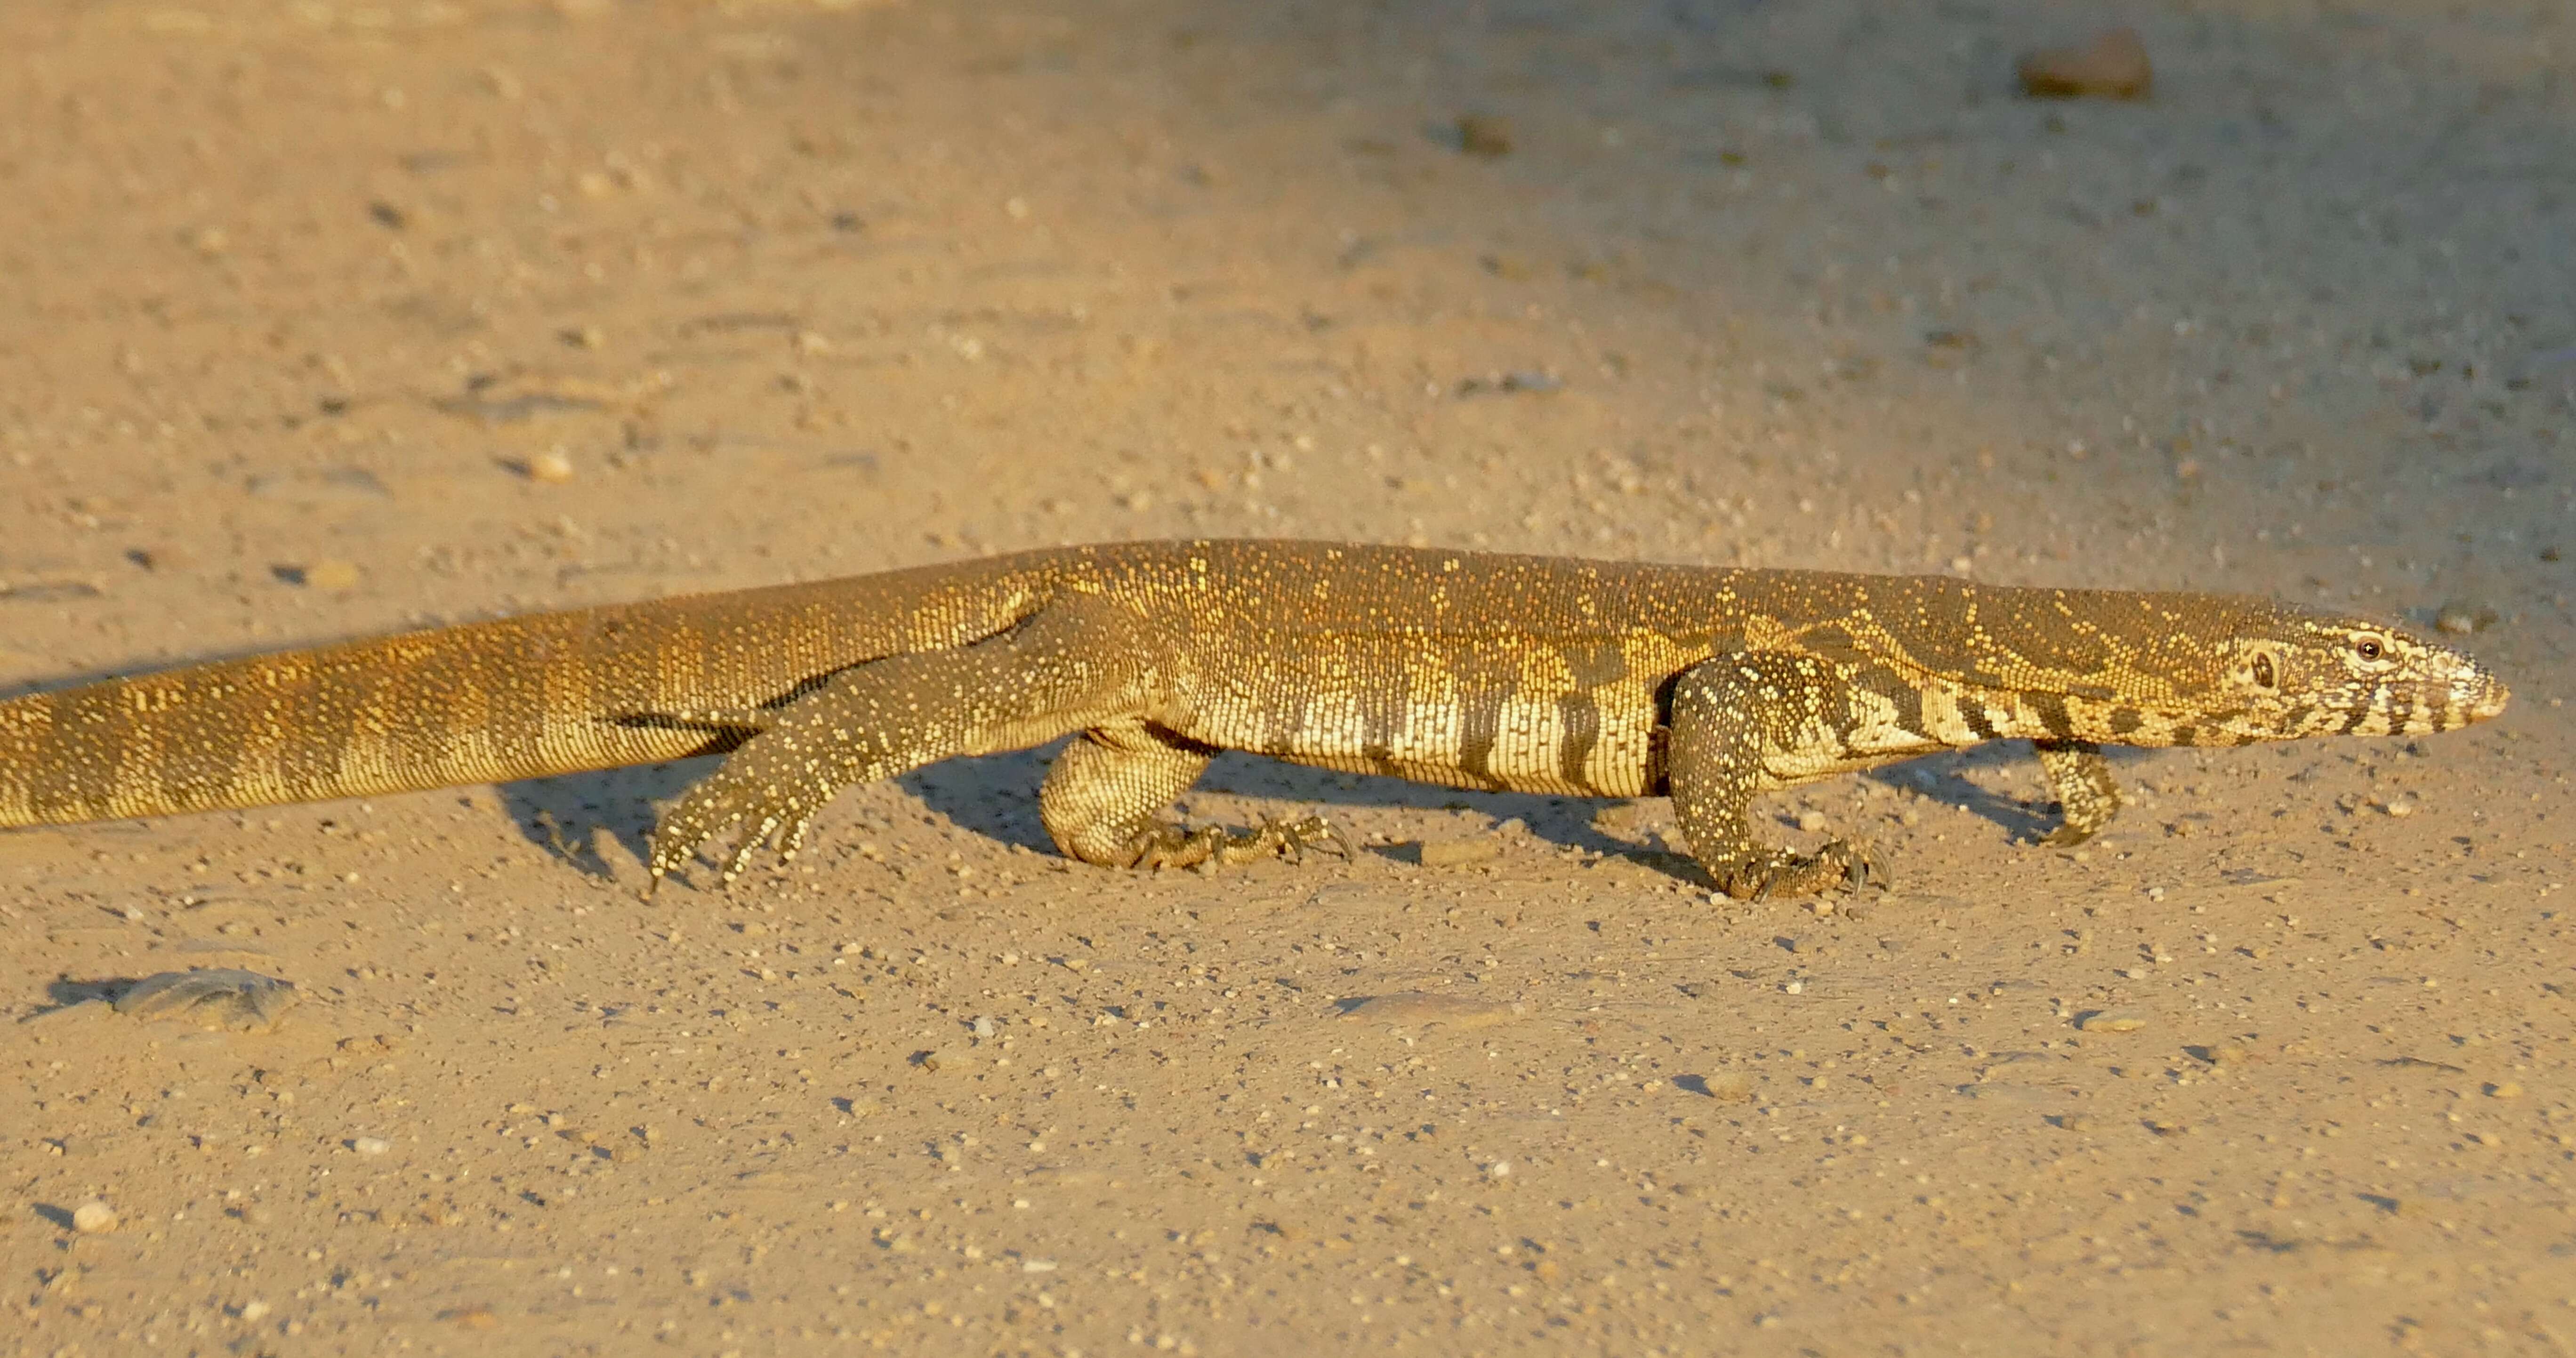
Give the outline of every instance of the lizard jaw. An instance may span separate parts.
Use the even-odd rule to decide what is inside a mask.
[[[2500,715],[2507,706],[2510,696],[2508,687],[2492,674],[2476,666],[2471,662],[2466,673],[2454,679],[2451,687],[2455,706],[2464,713],[2468,722],[2483,721]]]

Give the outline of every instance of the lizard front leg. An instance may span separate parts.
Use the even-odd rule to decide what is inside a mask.
[[[2098,744],[2069,739],[2034,741],[2034,748],[2062,807],[2063,821],[2059,828],[2039,841],[2052,846],[2074,846],[2090,839],[2108,825],[2122,805],[2119,790]]]
[[[714,774],[692,787],[662,815],[653,838],[650,871],[656,885],[710,840],[735,833],[723,878],[734,880],[760,845],[774,843],[786,859],[795,857],[813,816],[843,787],[878,780],[944,758],[1033,746],[1067,733],[1127,718],[1151,705],[1152,649],[1133,616],[1095,598],[1053,602],[1008,631],[959,648],[886,657],[842,671],[811,692],[769,710],[671,715],[678,720],[755,730]]]
[[[1675,679],[1666,769],[1678,819],[1694,855],[1729,896],[1751,900],[1816,893],[1845,882],[1864,884],[1878,871],[1866,853],[1845,841],[1833,841],[1812,854],[1762,846],[1752,838],[1748,809],[1758,794],[1831,775],[1855,765],[1844,738],[1854,717],[1847,670],[1816,657],[1759,651],[1718,656],[1694,666]]]

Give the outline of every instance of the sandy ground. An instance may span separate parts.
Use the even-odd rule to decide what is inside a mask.
[[[1779,798],[1777,834],[1856,833],[1896,866],[1898,889],[1838,908],[1713,906],[1655,856],[1669,812],[1439,791],[1224,761],[1185,809],[1231,821],[1320,803],[1370,844],[1356,860],[1131,878],[1060,860],[1033,816],[1040,754],[965,762],[845,795],[794,872],[637,900],[639,835],[694,767],[0,837],[10,1093],[0,1101],[0,1348],[13,1353],[1547,1352],[1858,1354],[2561,1353],[2576,1345],[2576,943],[2568,917],[2570,579],[2576,547],[2576,18],[2558,4],[2044,3],[744,3],[108,1],[0,6],[0,683],[18,685],[447,619],[865,571],[1061,541],[1188,534],[1337,536],[1672,560],[1963,572],[1996,581],[2240,588],[2430,620],[2447,605],[2518,694],[2502,721],[2449,737],[2124,758],[2133,809],[2088,853],[2031,847],[2046,793],[2024,752],[2001,747]],[[205,1031],[76,1003],[133,976],[232,965],[291,979],[302,1000],[274,1031]],[[2013,55],[2128,20],[2159,63],[2152,101],[2033,103],[2010,93]]]

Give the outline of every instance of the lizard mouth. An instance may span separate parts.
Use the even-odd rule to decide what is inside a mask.
[[[2453,684],[2454,701],[2470,722],[2487,720],[2501,714],[2507,706],[2510,695],[2508,687],[2491,674],[2473,668],[2470,673]]]
[[[2448,654],[2434,658],[2429,672],[2414,682],[2385,686],[2371,705],[2375,716],[2361,716],[2344,730],[2358,734],[2382,729],[2388,734],[2424,734],[2453,730],[2496,717],[2506,709],[2510,695],[2506,684],[2465,655]]]

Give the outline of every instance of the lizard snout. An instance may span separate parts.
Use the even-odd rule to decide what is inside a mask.
[[[2467,672],[2453,682],[2454,704],[2464,712],[2468,722],[2482,721],[2500,715],[2507,706],[2510,695],[2508,687],[2494,675],[2478,667],[2472,662],[2467,667]]]
[[[2510,698],[2508,686],[2470,656],[2443,648],[2429,647],[2413,706],[2416,721],[2428,723],[2433,731],[2452,729],[2492,718],[2503,712]]]

